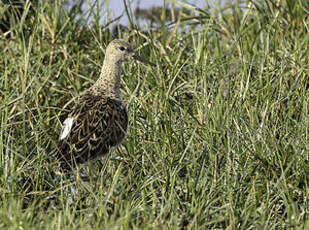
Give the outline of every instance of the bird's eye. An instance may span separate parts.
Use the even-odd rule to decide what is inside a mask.
[[[122,51],[126,50],[125,49],[125,47],[121,46],[119,49]]]

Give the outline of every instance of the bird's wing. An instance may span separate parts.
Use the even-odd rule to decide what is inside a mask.
[[[68,118],[64,121],[64,127],[59,140],[58,147],[60,159],[70,162],[72,162],[73,157],[76,163],[82,163],[104,155],[109,152],[109,149],[119,144],[123,140],[127,128],[128,120],[126,109],[122,102],[118,100],[102,96],[84,94],[79,101],[74,107]]]

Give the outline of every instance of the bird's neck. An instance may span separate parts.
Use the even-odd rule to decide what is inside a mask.
[[[93,86],[92,89],[98,92],[103,92],[107,95],[117,98],[121,99],[120,91],[121,71],[121,63],[119,62],[114,62],[107,60],[105,60],[102,67],[100,76],[99,78]]]

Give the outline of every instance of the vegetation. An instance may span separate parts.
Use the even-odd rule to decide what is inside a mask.
[[[54,159],[49,156],[55,146],[64,116],[80,92],[89,87],[98,77],[106,46],[113,38],[108,29],[100,24],[99,15],[100,7],[88,10],[93,19],[87,27],[88,14],[66,13],[63,1],[53,1],[43,1],[33,4],[29,1],[23,1],[21,14],[17,17],[8,5],[0,3],[0,15],[6,15],[7,29],[0,36],[0,229],[288,229],[309,229],[309,64],[308,1],[302,0],[291,1],[287,0],[248,1],[206,9],[199,9],[184,3],[178,3],[184,13],[179,13],[176,22],[166,24],[163,13],[152,29],[141,28],[132,20],[131,9],[127,8],[130,24],[126,30],[117,30],[120,37],[130,41],[137,47],[140,54],[155,63],[156,67],[147,66],[134,62],[124,64],[123,79],[123,94],[130,116],[129,131],[125,142],[111,153],[110,159],[90,163],[84,168],[88,175],[81,179],[53,176]]]

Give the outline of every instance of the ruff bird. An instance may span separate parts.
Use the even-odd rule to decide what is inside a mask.
[[[122,100],[120,91],[121,71],[121,64],[125,61],[131,59],[138,60],[147,64],[153,65],[152,63],[136,55],[130,44],[123,40],[117,39],[110,42],[106,49],[105,57],[100,76],[93,86],[81,94],[77,102],[73,107],[71,111],[68,115],[63,124],[63,128],[58,142],[56,152],[56,157],[60,167],[60,170],[65,171],[72,169],[77,165],[82,164],[101,157],[109,153],[110,149],[119,145],[125,137],[128,124],[128,115],[125,105]]]

